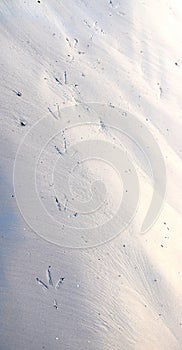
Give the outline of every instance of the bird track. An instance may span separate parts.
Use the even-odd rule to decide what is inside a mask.
[[[47,283],[46,283],[37,277],[36,278],[37,283],[44,289],[47,290],[51,290],[56,289],[54,290],[59,290],[64,281],[65,278],[64,277],[60,277],[56,283],[54,285],[51,273],[51,267],[50,265],[46,271],[46,273]],[[58,307],[58,303],[56,299],[54,299],[53,302],[53,306],[57,311]]]

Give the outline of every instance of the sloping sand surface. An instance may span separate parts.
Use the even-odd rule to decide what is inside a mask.
[[[182,293],[181,180],[182,168],[181,121],[182,99],[181,89],[182,73],[182,6],[179,0],[126,0],[98,1],[20,0],[14,1],[2,0],[0,4],[0,38],[1,50],[0,119],[1,127],[0,168],[1,211],[0,218],[1,235],[0,254],[1,269],[0,282],[1,297],[0,318],[0,350],[61,350],[180,350],[182,346]]]

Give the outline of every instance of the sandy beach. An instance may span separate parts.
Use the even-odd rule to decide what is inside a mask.
[[[182,4],[177,0],[145,0],[79,1],[39,0],[13,1],[2,0],[0,4],[1,84],[0,89],[0,171],[0,260],[1,264],[0,285],[0,350],[180,350],[182,346],[182,290],[181,181],[182,169],[181,121],[182,99]]]

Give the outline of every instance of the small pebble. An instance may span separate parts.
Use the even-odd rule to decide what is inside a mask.
[[[26,122],[22,121],[20,123],[21,126],[26,126]]]

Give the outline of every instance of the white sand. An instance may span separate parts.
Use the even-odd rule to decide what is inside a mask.
[[[182,244],[180,220],[181,216],[181,143],[182,19],[182,6],[180,0],[73,1],[43,0],[14,1],[3,0],[0,4],[1,82],[0,100],[1,110],[0,184],[1,192],[1,242],[0,246],[1,264],[0,350],[68,349],[121,350],[177,350],[182,348]],[[117,212],[124,191],[117,171],[104,161],[110,150],[110,145],[114,145],[114,155],[108,159],[117,162],[116,152],[121,150],[121,144],[137,174],[140,196],[138,208],[129,226],[111,241],[94,248],[86,248],[112,238],[120,231],[122,223],[128,220],[138,183],[130,179],[128,191],[134,184],[128,208],[123,206],[126,215],[107,226],[101,226]],[[151,200],[154,183],[150,166],[152,157],[156,174],[162,181],[156,192],[161,193],[161,186],[166,184],[166,193],[162,208],[155,207],[159,217],[145,234],[139,233]],[[135,140],[104,125],[105,111],[112,110],[111,124],[115,126],[114,115],[119,107],[128,114],[122,117],[119,129],[124,127],[122,118],[129,118],[131,112],[142,131],[136,130]],[[66,187],[69,171],[69,148],[79,142],[83,157],[98,154],[101,159],[87,161],[72,180],[70,196]],[[142,151],[135,143],[145,135],[145,128],[151,134],[162,153],[166,169],[166,182],[158,155],[145,136]],[[106,184],[86,206],[91,194],[88,184],[94,180],[101,180]],[[86,118],[84,108],[91,103],[101,103],[105,107],[100,115],[99,107],[95,109],[95,116]],[[32,188],[35,168],[37,192],[47,211],[44,215],[43,208],[36,203]],[[68,211],[65,193],[70,198],[76,196],[79,210]],[[80,127],[71,128],[78,120],[77,105],[81,106]],[[105,190],[107,194],[105,207],[98,207]],[[61,214],[65,225],[59,237],[59,219]],[[63,134],[64,117],[69,128]],[[102,230],[94,231],[95,236],[91,234],[93,227],[100,226]],[[17,150],[23,140],[23,145],[15,161]],[[15,172],[15,189],[13,185],[13,168]],[[134,126],[128,124],[128,135]],[[84,209],[89,206],[89,214],[85,215]],[[84,226],[83,235],[77,229]],[[148,151],[150,160],[143,156]],[[51,139],[57,131],[58,136]],[[62,110],[70,105],[71,109]],[[79,246],[84,249],[72,249]]]

